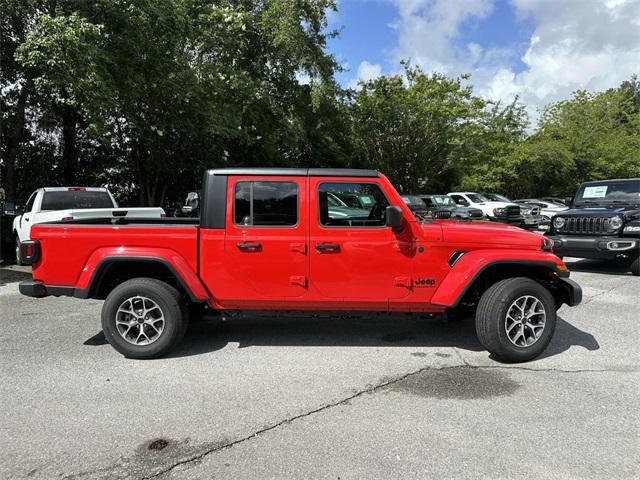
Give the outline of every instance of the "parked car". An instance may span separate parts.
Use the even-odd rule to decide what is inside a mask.
[[[540,207],[534,204],[515,202],[500,194],[494,193],[482,193],[485,197],[492,201],[518,204],[520,207],[520,212],[522,216],[522,222],[520,226],[523,228],[532,229],[537,229],[541,220]]]
[[[20,243],[30,239],[30,232],[33,225],[46,222],[65,221],[90,218],[117,217],[125,216],[131,218],[158,218],[164,216],[163,208],[119,208],[117,203],[111,194],[106,188],[96,187],[46,187],[37,189],[29,198],[22,212],[13,219],[13,233],[15,240],[16,262],[20,264],[19,247]]]
[[[427,208],[426,204],[420,196],[416,195],[409,195],[403,194],[401,197],[410,210],[416,215],[421,218],[427,215]]]
[[[199,192],[195,191],[187,192],[186,198],[184,203],[180,209],[176,210],[175,215],[177,217],[199,217],[200,213]]]
[[[338,192],[331,196],[335,197],[341,205],[340,206],[359,209],[368,209],[374,203],[374,199],[371,195],[363,194],[359,194],[348,192]],[[334,206],[338,206],[334,204]]]
[[[540,200],[554,204],[567,206],[566,198],[556,197],[541,197]]]
[[[600,259],[618,259],[626,262],[633,275],[640,275],[639,255],[640,251],[640,178],[584,182],[579,188],[568,210],[559,213],[554,216],[547,234],[554,242],[554,251],[561,256]]]
[[[551,252],[551,240],[519,228],[486,222],[418,221],[385,176],[373,170],[331,169],[223,169],[205,172],[200,219],[169,218],[150,225],[134,218],[110,219],[87,219],[35,225],[32,232],[33,239],[20,245],[22,258],[33,266],[33,280],[20,282],[19,291],[28,296],[66,295],[82,298],[105,299],[102,309],[102,327],[109,344],[129,358],[153,358],[169,353],[182,338],[187,328],[186,307],[196,303],[215,310],[402,311],[442,315],[459,308],[474,309],[478,340],[492,353],[507,361],[519,362],[533,359],[547,347],[553,335],[557,310],[562,304],[577,305],[581,300],[581,288],[569,278],[567,266]],[[373,198],[371,206],[340,217],[331,216],[328,199],[346,191]]]
[[[448,194],[458,206],[478,208],[482,211],[485,218],[492,221],[519,226],[523,224],[523,218],[520,211],[520,207],[512,202],[498,201],[493,201],[489,199],[481,194],[473,192],[450,192]]]
[[[547,226],[551,218],[557,214],[568,209],[568,207],[563,204],[558,204],[550,202],[545,201],[541,199],[531,198],[533,199],[521,199],[515,200],[515,203],[529,205],[534,205],[540,208],[541,221],[546,221]]]
[[[446,195],[421,194],[420,197],[426,205],[428,215],[436,218],[447,217],[460,219],[483,220],[483,213],[481,209],[456,205],[452,198]]]

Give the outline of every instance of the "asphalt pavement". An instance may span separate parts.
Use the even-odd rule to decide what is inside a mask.
[[[568,261],[573,278],[583,286],[584,302],[576,308],[561,307],[555,338],[540,358],[527,364],[507,365],[490,358],[475,338],[473,320],[445,322],[401,315],[354,319],[322,318],[244,318],[191,325],[182,345],[171,357],[150,361],[127,360],[106,344],[100,328],[100,301],[65,298],[32,299],[18,295],[17,281],[29,278],[28,268],[0,268],[0,373],[1,393],[0,478],[73,479],[329,478],[333,479],[390,478],[547,478],[637,478],[640,467],[639,349],[640,281],[607,262]]]

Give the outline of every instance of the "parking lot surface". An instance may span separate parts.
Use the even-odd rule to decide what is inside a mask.
[[[0,290],[1,437],[0,478],[141,479],[276,478],[637,478],[640,424],[639,389],[640,280],[604,262],[577,260],[567,262],[585,294],[581,306],[561,308],[554,341],[538,360],[509,366],[491,359],[476,340],[472,319],[447,323],[401,315],[362,319],[308,318],[247,318],[192,324],[181,347],[171,357],[150,361],[127,360],[106,344],[100,329],[100,301],[65,298],[32,299],[18,295],[17,282],[30,276],[27,269],[1,269]]]

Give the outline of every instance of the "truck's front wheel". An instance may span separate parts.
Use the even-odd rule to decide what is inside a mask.
[[[143,359],[157,358],[168,353],[180,342],[186,330],[187,320],[184,306],[181,301],[179,292],[173,287],[164,282],[149,278],[136,278],[124,282],[111,291],[107,297],[102,309],[102,327],[106,338],[114,348],[128,358]]]
[[[513,362],[524,362],[537,357],[548,345],[554,333],[556,321],[556,308],[554,299],[550,292],[537,282],[528,278],[517,277],[503,280],[493,285],[485,291],[481,298],[476,311],[476,330],[479,340],[486,349],[504,361]]]

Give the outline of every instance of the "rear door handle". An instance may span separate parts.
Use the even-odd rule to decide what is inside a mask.
[[[315,247],[318,253],[334,253],[339,252],[340,248],[340,244],[322,243],[320,244],[316,244]]]
[[[262,247],[261,243],[237,243],[237,247],[242,251],[255,252],[259,251],[263,248]]]

